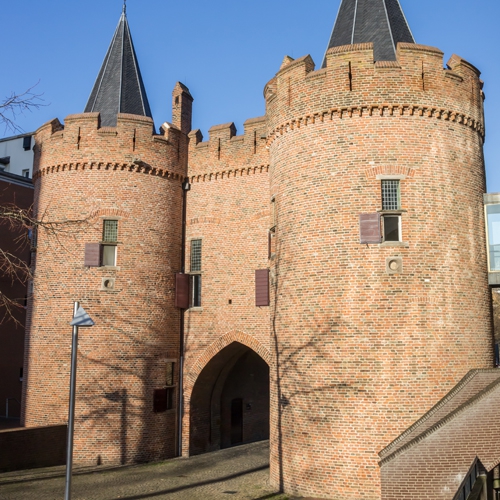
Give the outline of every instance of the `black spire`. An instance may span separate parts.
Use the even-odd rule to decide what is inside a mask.
[[[116,126],[118,113],[127,113],[152,117],[132,40],[126,15],[126,5],[124,1],[122,14],[89,99],[84,112],[101,112],[101,126]]]
[[[352,44],[374,42],[374,59],[385,61],[396,60],[396,46],[398,42],[415,43],[414,39],[401,7],[399,0],[342,0],[327,50],[333,47]],[[322,65],[326,66],[326,55]]]

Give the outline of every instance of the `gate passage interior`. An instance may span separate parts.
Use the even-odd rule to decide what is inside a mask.
[[[190,412],[190,454],[193,455],[269,438],[269,368],[266,362],[251,349],[235,341],[214,356],[200,374],[193,389]]]

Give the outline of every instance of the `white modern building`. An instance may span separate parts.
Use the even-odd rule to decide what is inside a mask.
[[[33,159],[34,133],[31,132],[10,137],[0,139],[0,171],[25,177],[31,178],[33,169]]]

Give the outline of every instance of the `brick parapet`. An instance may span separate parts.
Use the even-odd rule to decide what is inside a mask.
[[[49,122],[38,129],[36,136],[34,177],[35,181],[40,175],[67,170],[89,169],[115,170],[119,169],[140,172],[177,179],[185,177],[187,165],[187,136],[176,127],[166,122],[161,128],[161,134],[153,134],[154,125],[151,118],[119,113],[116,127],[99,127],[99,113],[85,113],[67,116],[64,127],[57,119]]]
[[[388,63],[374,62],[372,44],[361,44],[339,47],[330,50],[327,55],[327,68],[314,72],[314,64],[309,56],[285,64],[265,88],[267,107],[269,142],[285,131],[319,120],[329,120],[355,116],[370,117],[374,115],[389,116],[397,114],[449,120],[472,128],[484,137],[484,125],[482,83],[479,79],[479,71],[469,63],[454,55],[448,63],[449,69],[443,69],[442,52],[432,47],[399,43],[397,53],[398,61]]]
[[[247,120],[244,124],[244,134],[238,136],[233,122],[214,126],[209,131],[209,141],[202,142],[203,136],[199,130],[191,131],[189,150],[189,176],[194,179],[213,175],[217,173],[241,171],[250,168],[265,166],[269,163],[266,145],[266,117],[260,117]]]

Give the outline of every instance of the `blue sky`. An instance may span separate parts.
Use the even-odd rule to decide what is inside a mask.
[[[157,125],[171,120],[171,92],[177,80],[189,86],[194,99],[193,128],[200,128],[207,138],[209,126],[233,121],[241,133],[246,119],[264,114],[263,87],[278,70],[284,55],[299,57],[310,53],[318,66],[321,62],[341,0],[276,0],[272,1],[218,0],[187,2],[173,2],[166,0],[128,0],[127,14],[154,118]],[[46,106],[18,118],[17,123],[26,131],[36,130],[43,123],[56,117],[63,121],[65,116],[83,110],[121,13],[122,0],[56,0],[16,2],[1,0],[2,21],[0,67],[0,98],[24,90],[39,81],[35,91],[42,93]],[[500,1],[492,0],[400,0],[417,43],[439,47],[445,54],[445,63],[454,52],[480,68],[485,85],[486,137],[485,154],[489,192],[500,192],[500,61],[498,53],[500,45]],[[0,128],[0,137],[11,134]]]

